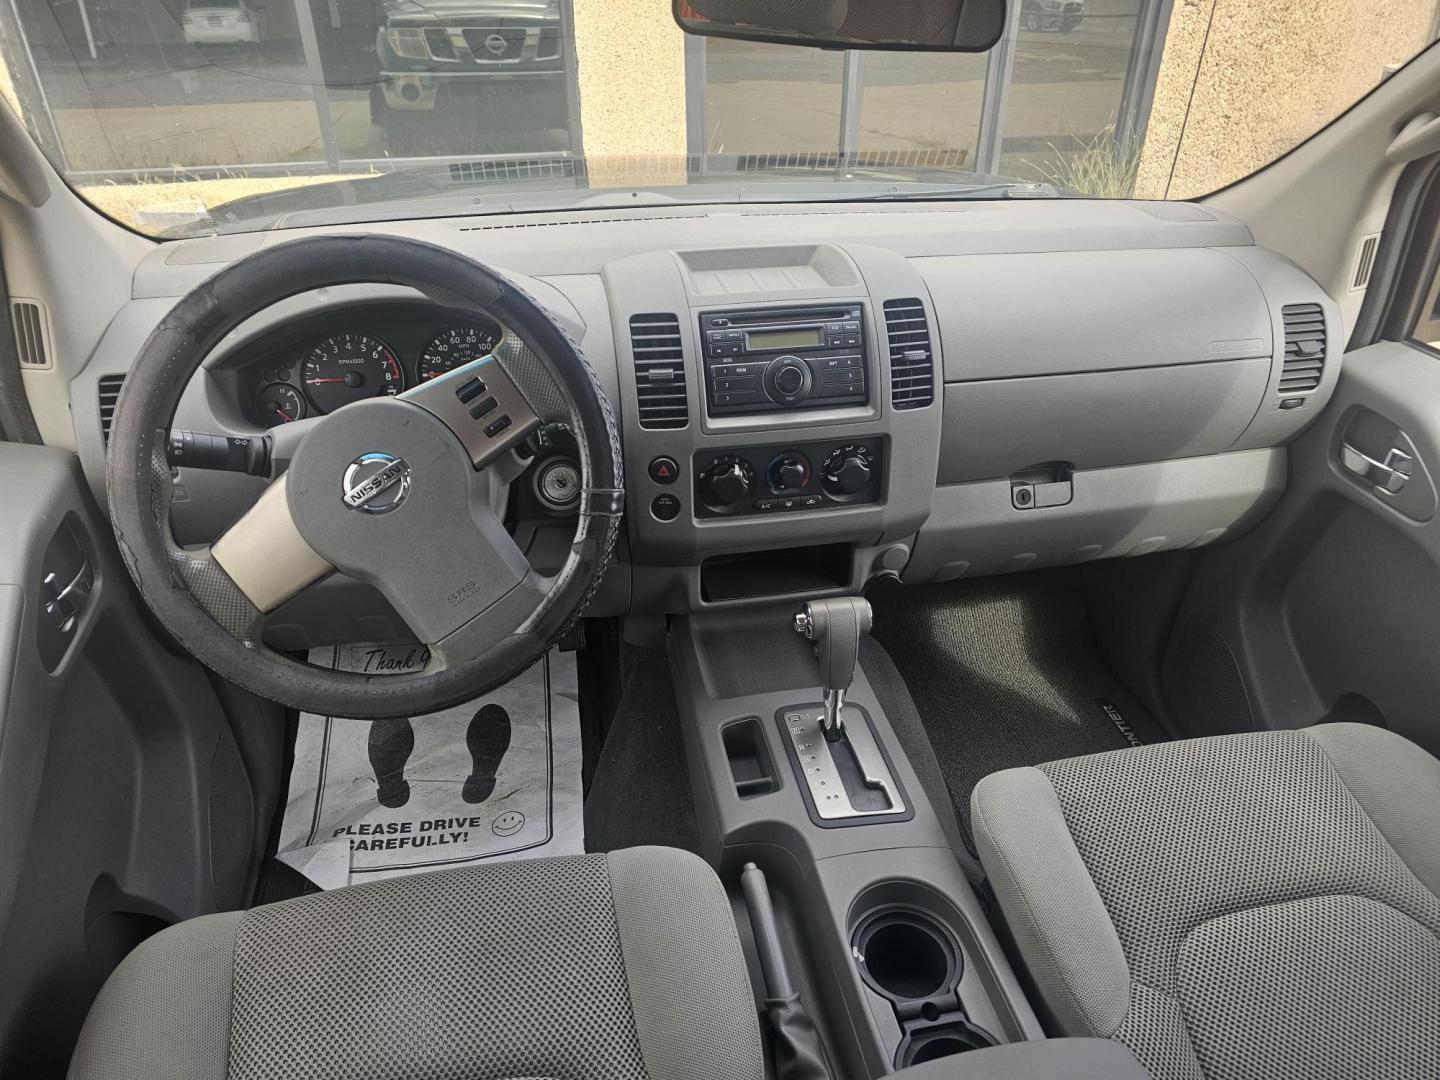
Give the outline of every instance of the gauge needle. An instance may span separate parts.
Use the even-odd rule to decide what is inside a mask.
[[[294,422],[295,418],[278,405],[272,405],[272,408],[275,413],[279,415],[287,422]]]
[[[333,377],[331,378],[323,378],[305,379],[306,385],[336,384],[345,382],[344,377]]]

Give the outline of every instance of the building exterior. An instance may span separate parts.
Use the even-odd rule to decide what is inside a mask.
[[[938,171],[1047,181],[1097,194],[1192,198],[1228,184],[1307,137],[1436,36],[1436,0],[1387,0],[1378,20],[1373,0],[1084,0],[1052,20],[1031,0],[1013,6],[1011,31],[986,55],[839,52],[687,37],[669,19],[669,0],[501,0],[446,0],[444,25],[426,29],[417,0],[219,0],[253,8],[259,39],[250,45],[213,49],[187,41],[183,26],[188,0],[2,0],[19,16],[0,38],[13,95],[49,152],[79,184],[116,185],[130,180],[213,185],[200,198],[212,205],[222,183],[283,186],[298,174],[334,175],[384,167],[397,158],[511,162],[516,170],[544,162],[594,186],[678,184],[708,169],[770,176],[863,168],[922,178]],[[541,22],[551,78],[516,89],[538,63],[533,53],[484,52],[487,35],[502,41],[522,9]],[[1320,57],[1347,51],[1342,78]]]

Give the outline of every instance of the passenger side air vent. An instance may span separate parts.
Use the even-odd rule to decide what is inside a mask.
[[[44,309],[37,301],[17,299],[12,302],[12,317],[21,367],[44,368],[50,366],[50,351],[48,345],[48,329]]]
[[[115,410],[124,380],[125,375],[104,375],[99,379],[99,407],[103,439],[107,445]]]
[[[1286,395],[1309,392],[1317,388],[1321,381],[1326,349],[1326,335],[1323,311],[1318,303],[1286,304],[1282,309],[1285,350],[1279,389],[1279,394]]]
[[[885,301],[884,308],[887,328],[891,374],[891,396],[895,409],[914,409],[929,405],[933,400],[933,359],[924,307],[918,298]]]
[[[688,426],[688,408],[683,350],[678,318],[671,314],[643,314],[631,316],[630,323],[640,426],[646,429],[676,429]]]

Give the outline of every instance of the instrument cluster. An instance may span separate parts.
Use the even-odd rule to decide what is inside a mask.
[[[392,396],[494,351],[505,333],[499,325],[481,318],[442,321],[390,317],[361,325],[351,312],[352,325],[323,332],[270,351],[249,366],[245,380],[246,410],[253,420],[268,428],[332,412],[354,402],[384,395]]]

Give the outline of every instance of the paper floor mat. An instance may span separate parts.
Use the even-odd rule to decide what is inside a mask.
[[[575,654],[552,651],[539,663],[495,692],[456,708],[407,720],[369,722],[305,713],[300,716],[288,797],[277,857],[323,888],[500,859],[581,853],[584,849],[578,687]],[[311,662],[357,671],[402,673],[421,669],[429,658],[421,646],[352,645],[312,651]]]

